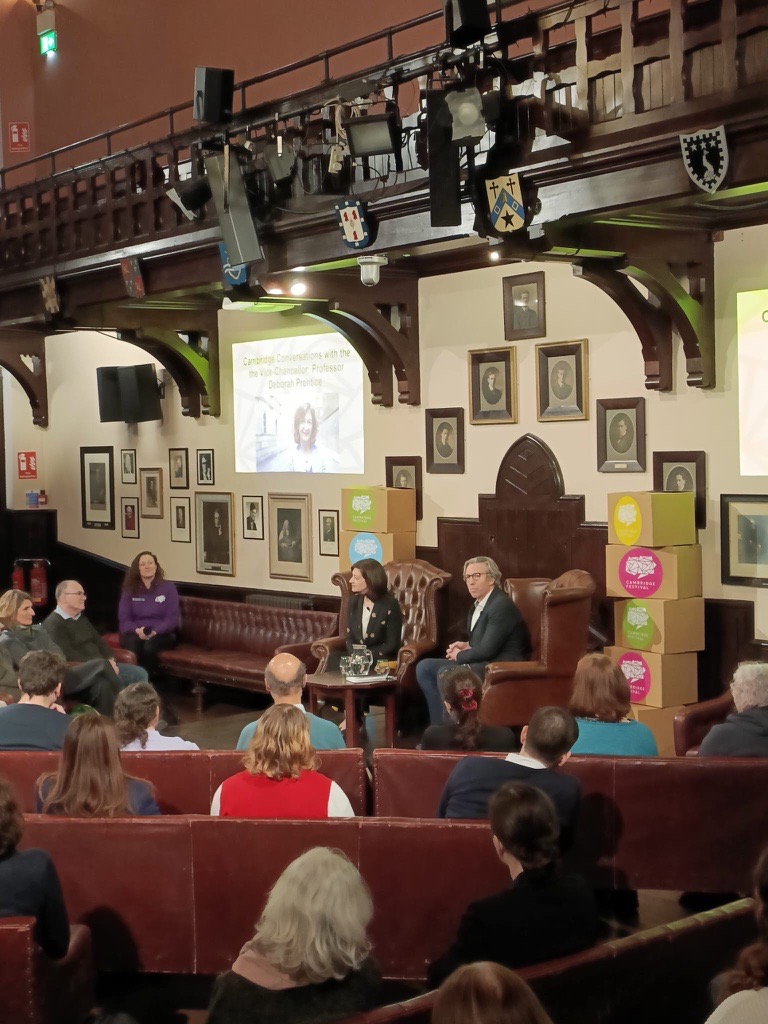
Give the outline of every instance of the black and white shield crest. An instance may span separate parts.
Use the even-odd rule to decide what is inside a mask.
[[[692,134],[683,134],[679,135],[684,165],[691,180],[700,188],[709,193],[714,193],[721,185],[726,175],[729,164],[729,157],[724,125],[716,128],[703,130]]]

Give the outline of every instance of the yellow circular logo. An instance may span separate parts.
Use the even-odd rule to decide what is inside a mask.
[[[620,543],[627,545],[633,545],[638,542],[642,529],[642,517],[640,508],[635,499],[629,496],[624,496],[618,500],[614,508],[614,529]]]

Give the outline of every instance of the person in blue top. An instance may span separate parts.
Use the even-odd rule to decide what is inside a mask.
[[[623,673],[606,655],[595,653],[586,655],[578,662],[574,678],[573,692],[569,706],[579,725],[579,736],[571,751],[575,755],[632,756],[657,756],[657,745],[653,734],[647,726],[630,718],[630,690]]]
[[[265,685],[275,704],[289,704],[297,707],[306,714],[310,732],[310,743],[317,750],[328,750],[345,748],[345,742],[341,732],[335,724],[305,711],[302,702],[302,693],[306,680],[306,668],[302,662],[292,654],[281,653],[274,656],[265,668]],[[247,750],[251,739],[259,723],[257,719],[243,728],[238,741],[236,750]]]

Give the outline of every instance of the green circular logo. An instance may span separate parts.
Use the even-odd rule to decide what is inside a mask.
[[[635,599],[627,602],[624,609],[623,620],[623,634],[625,642],[632,647],[642,649],[648,647],[652,644],[655,626],[650,610],[646,602],[642,600]]]

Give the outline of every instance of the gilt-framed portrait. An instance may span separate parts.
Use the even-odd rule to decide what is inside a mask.
[[[528,274],[505,277],[502,282],[503,290],[503,303],[505,338],[513,341],[546,336],[545,295],[545,276],[544,271]]]
[[[464,435],[464,409],[460,407],[439,409],[426,409],[425,414],[426,434],[427,472],[437,474],[463,474],[465,470]]]
[[[268,494],[269,545],[269,575],[273,578],[304,580],[312,581],[312,558],[310,513],[311,509],[311,496],[307,494]]]
[[[518,389],[517,374],[517,355],[515,347],[500,349],[487,349],[470,351],[468,355],[469,365],[470,423],[478,425],[483,424],[516,423],[518,419],[517,398]]]
[[[537,404],[537,417],[539,421],[558,421],[588,419],[588,392],[587,339],[573,342],[540,344],[536,346]]]
[[[599,472],[644,472],[646,463],[645,399],[641,398],[602,399],[596,400],[597,436],[597,467]]]
[[[723,494],[720,499],[721,509],[721,577],[723,583],[755,587],[768,587],[768,495]]]

